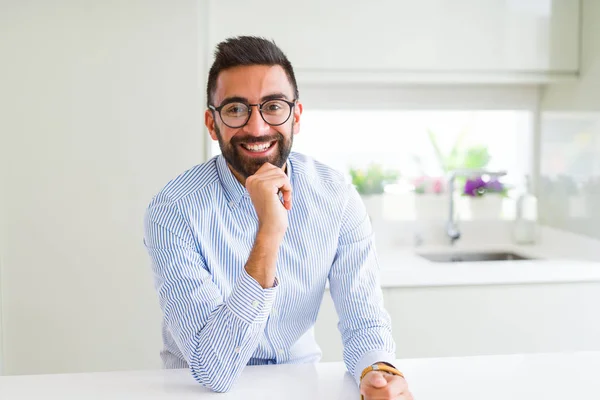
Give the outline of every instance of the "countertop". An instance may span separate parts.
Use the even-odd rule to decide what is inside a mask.
[[[566,256],[551,246],[543,245],[521,246],[507,244],[505,245],[482,245],[451,248],[447,246],[435,246],[386,248],[378,251],[382,287],[414,287],[437,286],[517,284],[584,282],[600,282],[600,263],[593,261],[577,258],[577,254]],[[507,251],[534,258],[530,260],[467,262],[434,262],[422,257],[417,253],[472,252],[470,251],[484,252]]]
[[[0,377],[0,396],[1,400],[32,399],[125,399],[129,400],[144,399],[195,399],[278,399],[318,399],[339,400],[358,399],[358,388],[340,362],[298,365],[275,365],[246,367],[240,379],[231,391],[225,394],[212,393],[195,382],[187,370],[132,371],[120,372],[19,376]],[[600,380],[596,378],[600,367],[600,352],[582,352],[580,353],[545,354],[397,360],[396,364],[405,374],[416,400],[533,400],[600,399]]]

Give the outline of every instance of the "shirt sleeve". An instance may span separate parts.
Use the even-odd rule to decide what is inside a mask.
[[[187,361],[194,378],[203,385],[217,392],[226,392],[232,387],[255,350],[266,324],[277,290],[277,282],[274,288],[264,289],[244,269],[237,280],[230,296],[225,299],[213,281],[202,256],[195,246],[191,231],[175,204],[154,199],[146,213],[144,242],[151,259],[155,285],[166,326]]]
[[[379,264],[376,252],[371,224],[362,200],[354,187],[349,185],[348,201],[344,210],[337,252],[329,276],[330,292],[340,321],[339,326],[344,347],[343,358],[348,370],[359,384],[362,370],[376,362],[394,363],[396,347],[392,335],[390,317],[384,307],[379,275]]]

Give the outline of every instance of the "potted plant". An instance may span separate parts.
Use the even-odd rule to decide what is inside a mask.
[[[454,196],[454,193],[447,193],[446,178],[451,171],[458,169],[482,169],[487,166],[491,158],[486,146],[477,145],[473,146],[466,146],[464,142],[469,133],[467,129],[462,130],[448,151],[443,151],[437,136],[433,131],[428,129],[427,134],[438,163],[438,167],[441,177],[422,176],[414,182],[415,202],[415,210],[417,219],[442,219],[447,217],[448,209],[448,195]],[[455,179],[455,187],[459,188],[465,186],[466,178],[458,175]],[[416,156],[416,162],[421,161]]]
[[[414,199],[415,215],[417,220],[422,220],[443,219],[447,216],[448,208],[447,206],[448,202],[447,196],[443,195],[447,192],[445,179],[442,177],[437,177],[421,176],[413,181],[414,191],[415,194]]]
[[[379,164],[375,163],[371,163],[366,168],[350,167],[349,172],[353,183],[362,198],[368,213],[372,220],[381,218],[383,206],[383,194],[386,185],[397,181],[400,175],[398,171],[385,169]]]
[[[466,180],[463,190],[463,195],[467,197],[469,202],[469,208],[472,219],[497,219],[501,218],[503,205],[503,200],[507,195],[507,188],[501,181],[496,178],[489,178],[482,176],[476,176]]]

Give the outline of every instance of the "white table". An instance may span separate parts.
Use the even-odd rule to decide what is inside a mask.
[[[338,400],[358,399],[358,391],[355,384],[341,363],[321,363],[309,365],[278,365],[247,367],[235,387],[227,394],[211,393],[194,381],[187,370],[135,371],[98,373],[0,377],[0,400],[30,399],[173,399],[184,400],[221,399],[276,399],[297,400],[316,399]],[[428,359],[397,360],[398,367],[404,371],[417,400],[560,400],[600,399],[600,352],[584,352],[580,353],[496,356]]]

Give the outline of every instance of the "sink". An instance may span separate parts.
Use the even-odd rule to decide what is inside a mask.
[[[447,252],[445,253],[435,253],[417,254],[421,257],[434,262],[471,262],[494,261],[530,260],[534,258],[521,255],[511,252]]]

